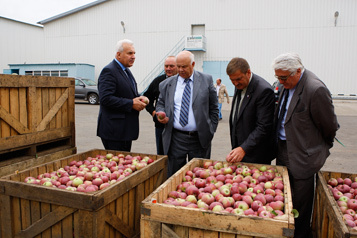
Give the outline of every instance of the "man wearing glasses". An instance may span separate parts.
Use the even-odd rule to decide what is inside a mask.
[[[329,154],[329,149],[333,146],[333,142],[336,132],[339,127],[335,113],[330,92],[322,81],[314,74],[310,71],[304,68],[300,58],[296,53],[287,53],[278,56],[273,62],[273,68],[275,71],[275,76],[283,86],[284,88],[280,96],[274,119],[276,129],[275,134],[277,145],[277,165],[282,165],[288,168],[290,182],[293,200],[293,207],[298,210],[299,216],[295,221],[295,238],[302,237],[312,237],[310,224],[314,194],[315,175],[324,164]]]

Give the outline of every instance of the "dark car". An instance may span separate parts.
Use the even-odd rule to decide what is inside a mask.
[[[83,99],[87,101],[91,104],[98,104],[99,102],[99,94],[97,86],[97,83],[92,80],[83,78],[75,78],[75,98],[78,99]]]
[[[278,104],[279,96],[281,91],[283,87],[282,88],[282,83],[281,85],[278,79],[277,81],[275,81],[272,85],[274,91],[275,99],[275,103]]]

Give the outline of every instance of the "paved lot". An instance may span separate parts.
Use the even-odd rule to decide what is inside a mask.
[[[340,126],[337,137],[345,146],[345,147],[336,142],[331,150],[331,154],[322,170],[329,171],[337,171],[349,173],[357,173],[357,100],[340,100],[336,99],[334,102],[336,112]],[[87,151],[93,149],[104,149],[102,144],[100,138],[96,136],[96,127],[99,105],[90,105],[84,102],[76,101],[75,107],[76,127],[76,143],[78,153]],[[224,161],[231,148],[229,134],[229,125],[228,121],[230,110],[230,104],[224,103],[222,108],[223,120],[220,121],[212,143],[212,148],[211,159]],[[140,134],[138,140],[133,142],[132,151],[141,153],[156,154],[156,149],[154,131],[154,125],[151,116],[145,110],[140,113]]]

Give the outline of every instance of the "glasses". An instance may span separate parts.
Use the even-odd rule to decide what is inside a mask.
[[[291,72],[288,76],[280,76],[274,75],[278,80],[285,81],[295,72]]]

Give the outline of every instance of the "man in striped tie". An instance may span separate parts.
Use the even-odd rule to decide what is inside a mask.
[[[211,141],[216,130],[218,122],[218,114],[219,112],[216,91],[213,84],[212,76],[194,70],[195,63],[193,54],[188,51],[182,51],[176,57],[176,62],[178,71],[178,75],[173,76],[160,83],[160,94],[156,108],[156,112],[166,112],[166,118],[158,118],[159,122],[164,123],[165,127],[163,134],[163,139],[164,153],[168,155],[169,160],[168,167],[168,176],[171,176],[193,158],[210,158],[211,146]]]

